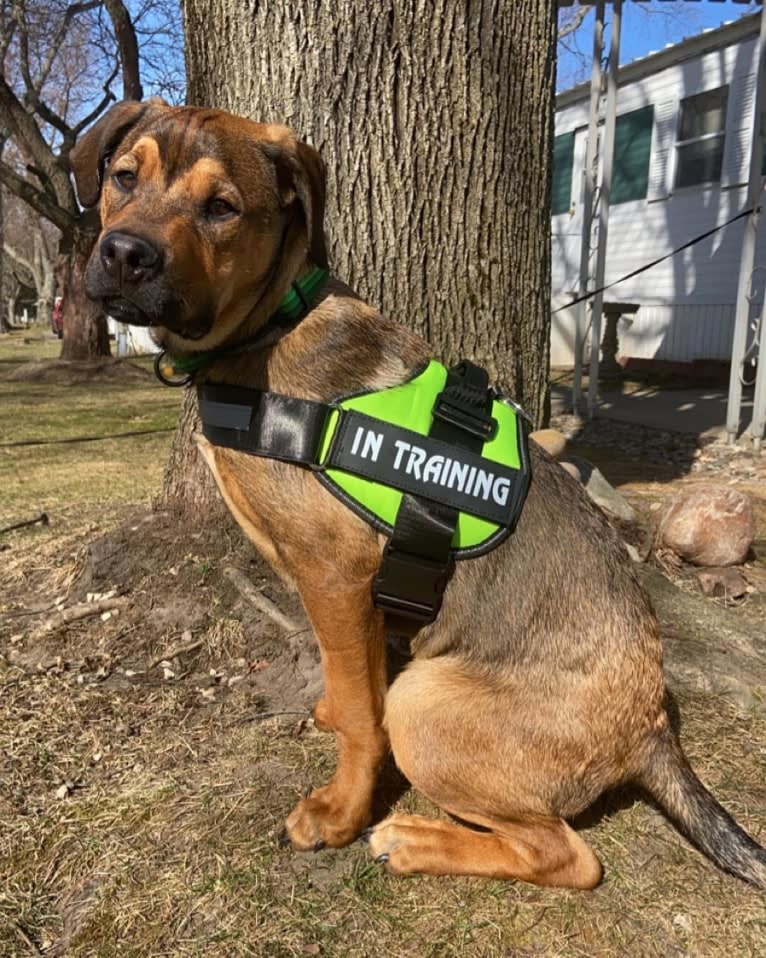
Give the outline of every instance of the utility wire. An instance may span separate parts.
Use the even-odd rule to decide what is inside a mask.
[[[7,442],[0,443],[0,448],[4,448],[58,444],[65,444],[85,442],[92,442],[105,440],[156,434],[175,431],[175,427],[169,427],[165,428],[137,431],[130,431],[112,434],[97,436],[88,436],[57,439],[44,439]]]
[[[613,282],[605,285],[595,290],[587,292],[553,311],[552,314],[568,309],[577,304],[592,298],[598,294],[634,277],[686,249],[698,243],[742,218],[751,214],[754,208],[747,208],[727,221],[697,236],[670,252],[665,254],[625,275]]]

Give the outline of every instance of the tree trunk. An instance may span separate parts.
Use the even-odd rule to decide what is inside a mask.
[[[383,0],[379,3],[342,0],[320,4],[312,0],[244,5],[238,0],[184,0],[189,103],[213,105],[263,121],[284,122],[319,149],[328,166],[327,234],[334,272],[385,313],[410,326],[431,342],[435,356],[447,362],[470,357],[488,367],[493,380],[522,404],[538,427],[548,416],[550,245],[549,191],[553,112],[555,33],[554,5],[548,0]]]
[[[87,298],[84,289],[84,277],[85,269],[97,235],[91,227],[77,227],[71,236],[63,236],[60,244],[58,268],[60,294],[63,298],[63,340],[61,358],[68,360],[86,360],[109,356],[110,352],[106,319],[100,307]]]
[[[201,428],[198,413],[195,389],[187,389],[174,436],[169,458],[166,464],[162,491],[156,502],[157,507],[181,513],[190,519],[201,521],[221,518],[226,515],[226,510],[211,473],[198,451],[192,437],[194,431]]]
[[[41,223],[34,236],[34,247],[35,283],[38,296],[37,307],[38,321],[42,320],[45,324],[49,326],[56,292],[55,266],[49,251],[49,247]]]
[[[522,403],[538,426],[545,420],[548,371],[550,248],[549,188],[556,28],[551,0],[405,0],[266,3],[245,6],[237,0],[184,0],[190,102],[217,106],[261,120],[285,122],[319,149],[328,166],[327,230],[334,270],[372,303],[428,338],[437,357],[449,361],[465,356],[487,365],[493,378]]]

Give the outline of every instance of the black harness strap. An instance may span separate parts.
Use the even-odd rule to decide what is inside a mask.
[[[402,499],[393,533],[384,550],[380,569],[373,583],[374,604],[386,613],[387,628],[395,634],[411,637],[424,625],[435,620],[441,607],[444,592],[454,569],[451,546],[459,515],[456,509],[406,493]],[[486,371],[466,360],[449,370],[445,386],[435,402],[429,436],[477,454],[482,452],[484,442],[493,436],[497,424],[491,416],[492,400]]]
[[[203,384],[197,387],[200,415],[205,437],[215,445],[304,465],[314,465],[317,461],[319,446],[331,406],[324,404],[246,388],[222,385]]]

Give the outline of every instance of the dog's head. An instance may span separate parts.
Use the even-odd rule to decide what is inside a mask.
[[[156,327],[158,340],[175,348],[207,349],[219,344],[240,327],[257,328],[307,260],[321,266],[327,265],[323,228],[325,172],[316,150],[296,140],[287,127],[260,124],[213,109],[169,106],[158,99],[141,103],[128,101],[117,104],[84,135],[70,155],[80,202],[87,208],[99,203],[102,230],[86,269],[85,284],[88,295],[102,302],[106,311],[123,322]]]

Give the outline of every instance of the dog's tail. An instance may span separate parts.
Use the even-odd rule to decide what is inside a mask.
[[[640,784],[648,791],[684,835],[701,851],[722,869],[762,889],[766,889],[766,850],[753,840],[722,807],[698,779],[685,757],[675,737],[669,730],[657,737],[657,746],[639,779]]]

